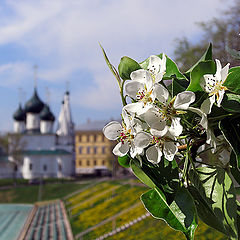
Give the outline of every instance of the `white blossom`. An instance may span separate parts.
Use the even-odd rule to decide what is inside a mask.
[[[178,94],[174,100],[169,102],[169,95],[168,90],[164,87],[159,84],[155,87],[156,97],[159,101],[159,103],[149,108],[143,115],[143,117],[147,124],[153,129],[157,130],[159,135],[163,136],[169,131],[171,135],[175,136],[179,136],[182,132],[183,128],[180,122],[181,119],[178,114],[185,113],[181,110],[186,110],[190,107],[188,106],[195,101],[195,95],[193,92],[187,91]]]
[[[116,155],[121,157],[126,155],[129,151],[130,149],[130,154],[133,158],[138,154],[142,154],[143,150],[143,149],[140,148],[135,146],[133,142],[134,138],[134,137],[138,131],[142,131],[141,122],[138,120],[129,115],[128,116],[126,112],[123,108],[122,115],[123,120],[121,125],[118,121],[113,121],[107,124],[103,129],[103,135],[110,140],[117,140],[119,141],[115,147],[114,146],[113,153]]]
[[[169,161],[173,160],[176,153],[177,153],[178,149],[175,143],[174,142],[174,136],[168,133],[163,137],[159,135],[157,131],[154,131],[152,128],[151,134],[143,131],[136,134],[134,141],[135,145],[140,148],[147,148],[146,151],[146,157],[148,161],[154,164],[158,164],[161,161],[162,155]]]
[[[224,96],[225,90],[227,90],[227,89],[223,84],[225,81],[227,77],[229,68],[229,62],[223,69],[220,62],[217,58],[216,60],[216,64],[217,68],[215,75],[211,74],[206,74],[204,75],[202,80],[200,83],[201,86],[206,93],[208,93],[209,97],[205,100],[204,101],[201,106],[201,110],[207,114],[211,112],[212,105],[213,105],[215,101],[217,102],[217,106],[220,107],[222,101]]]

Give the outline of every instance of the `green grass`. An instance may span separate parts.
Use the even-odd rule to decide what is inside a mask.
[[[132,226],[126,230],[119,233],[111,237],[107,238],[109,240],[120,240],[124,239],[133,240],[139,239],[137,240],[177,240],[186,240],[186,239],[182,233],[174,230],[168,226],[165,222],[161,220],[157,220],[151,217],[149,217],[145,219]],[[227,237],[213,229],[210,228],[203,223],[201,221],[196,231],[195,238],[197,240],[225,240],[228,238]],[[83,239],[87,240],[87,238]],[[89,240],[91,239],[90,237]]]
[[[22,186],[10,189],[0,191],[0,203],[33,203],[37,201],[38,201],[39,187],[39,185],[28,185],[26,186]],[[77,190],[87,185],[83,184],[79,184],[72,182],[64,182],[62,183],[55,183],[43,184],[42,187],[42,196],[41,201],[45,201],[52,200],[60,198],[62,198],[68,194]]]
[[[12,186],[14,185],[14,181],[15,181],[17,185],[26,184],[28,183],[28,180],[24,179],[15,179],[15,180],[11,178],[9,179],[0,179],[0,187],[7,186]]]
[[[139,196],[147,189],[144,187],[136,186],[132,186],[128,184],[121,186],[115,190],[114,194],[106,193],[101,194],[101,192],[105,191],[107,186],[111,187],[120,185],[118,182],[105,182],[88,189],[72,198],[72,206],[82,202],[82,204],[73,211],[80,214],[70,219],[70,221],[74,235],[79,233],[122,211],[139,202],[140,204]],[[150,216],[134,225],[128,229],[108,238],[110,240],[120,240],[124,239],[133,240],[137,239],[140,240],[159,240],[163,239],[174,240],[176,239],[181,240],[186,240],[183,234],[172,229],[162,220],[157,220]],[[91,240],[111,231],[113,226],[113,225],[117,228],[140,216],[146,212],[143,206],[139,205],[115,218],[113,221],[108,222],[101,226],[94,229],[94,230],[83,236],[83,240]],[[197,240],[210,240],[214,239],[218,240],[222,240],[226,239],[226,236],[209,227],[200,221],[199,225],[196,231],[195,238]],[[87,197],[91,196],[88,202]],[[91,197],[96,196],[95,199]]]

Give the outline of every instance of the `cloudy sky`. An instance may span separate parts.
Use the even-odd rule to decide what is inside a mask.
[[[226,9],[232,1],[212,0],[204,0],[198,1],[186,0],[182,1],[178,0],[93,0],[89,1],[85,0],[7,0],[0,2],[0,131],[12,131],[12,115],[20,101],[24,102],[32,96],[34,84],[33,66],[38,64],[38,77],[37,86],[40,97],[45,101],[49,98],[51,108],[56,116],[58,115],[63,94],[66,89],[66,82],[69,81],[73,116],[76,125],[83,123],[89,118],[93,120],[119,118],[121,111],[120,99],[116,82],[105,64],[98,42],[103,45],[112,63],[117,66],[121,57],[125,55],[137,60],[141,61],[151,55],[163,52],[173,58],[174,40],[178,37],[186,36],[194,42],[201,36],[201,31],[194,22],[209,20],[216,16],[220,16],[222,10]],[[46,88],[50,89],[50,97],[46,98]],[[19,98],[19,87],[22,91]]]

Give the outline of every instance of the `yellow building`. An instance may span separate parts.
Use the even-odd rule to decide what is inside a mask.
[[[112,170],[112,162],[115,158],[112,151],[116,143],[105,138],[101,130],[77,130],[75,133],[75,142],[76,164],[76,174],[101,174],[108,171],[108,169]]]

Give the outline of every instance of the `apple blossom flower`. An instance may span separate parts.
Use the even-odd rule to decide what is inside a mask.
[[[160,82],[166,70],[166,58],[164,53],[162,59],[154,55],[150,56],[149,60],[149,64],[147,70],[140,69],[132,72],[130,75],[131,80],[125,86],[125,91],[127,95],[137,101],[134,103],[128,104],[127,109],[130,112],[134,112],[140,115],[147,111],[148,109],[154,101],[156,96],[155,89],[156,83]]]
[[[148,109],[143,116],[144,119],[149,126],[154,129],[157,130],[159,135],[163,136],[169,131],[171,135],[175,136],[179,136],[182,132],[183,128],[180,122],[181,118],[177,116],[185,112],[181,110],[186,110],[190,107],[188,106],[195,101],[195,95],[193,92],[187,91],[178,94],[175,99],[174,99],[169,102],[169,94],[168,90],[161,85],[159,83],[156,87],[156,98],[160,101],[155,105]]]
[[[159,57],[155,55],[151,55],[149,58],[149,62],[147,70],[150,72],[154,80],[154,83],[160,82],[162,80],[164,73],[165,75],[166,69],[166,57],[164,53],[162,55],[162,59]]]
[[[174,142],[174,136],[173,136],[169,133],[167,133],[164,137],[160,135],[158,135],[158,131],[156,131],[153,129],[151,129],[151,134],[143,131],[137,133],[134,140],[134,143],[137,147],[142,148],[147,148],[146,153],[146,157],[148,161],[154,164],[158,164],[161,160],[161,158],[164,154],[164,156],[168,161],[172,161],[173,160],[176,153],[177,153],[178,149],[175,143]]]
[[[204,75],[202,80],[200,83],[201,86],[204,91],[209,94],[209,98],[208,98],[202,103],[201,108],[204,113],[209,114],[211,111],[212,106],[215,101],[217,102],[217,106],[220,107],[224,94],[227,89],[223,84],[225,81],[227,77],[229,68],[229,62],[223,69],[220,62],[217,58],[216,61],[217,69],[215,75],[211,74],[206,74]]]
[[[140,148],[135,146],[133,142],[134,138],[134,136],[137,132],[142,130],[141,123],[140,121],[128,115],[127,114],[125,110],[123,110],[122,112],[122,116],[123,120],[121,125],[118,121],[113,121],[107,124],[103,129],[103,135],[110,140],[118,140],[118,144],[114,147],[113,152],[116,155],[121,157],[126,155],[129,151],[130,149],[130,156],[134,158],[137,154],[141,154],[144,150]]]
[[[135,113],[139,115],[140,115],[147,111],[154,101],[156,96],[154,89],[154,84],[153,79],[148,71],[140,69],[130,74],[138,75],[135,78],[135,80],[129,81],[125,86],[125,91],[128,96],[135,100],[137,101],[129,104],[125,106],[125,107],[128,112]]]

